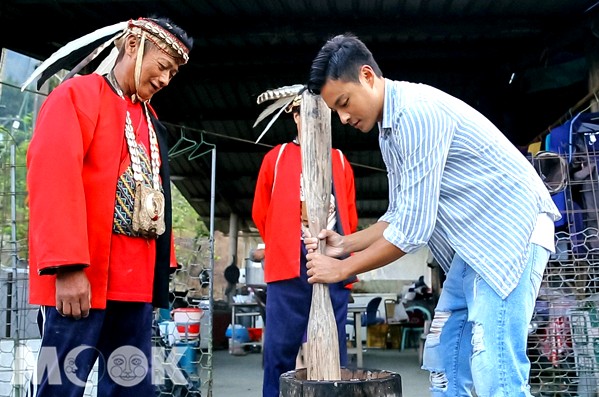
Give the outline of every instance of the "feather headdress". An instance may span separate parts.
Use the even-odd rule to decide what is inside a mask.
[[[273,100],[275,101],[261,112],[253,126],[254,128],[263,120],[271,114],[278,110],[258,137],[255,143],[257,144],[278,118],[282,112],[286,110],[289,111],[293,104],[301,99],[301,94],[306,88],[306,86],[302,84],[294,84],[296,85],[287,86],[265,91],[257,97],[257,103],[260,104],[266,101]]]
[[[21,86],[21,92],[37,77],[44,74],[37,83],[38,90],[44,82],[51,76],[58,71],[64,68],[65,64],[70,60],[68,56],[76,51],[95,43],[101,42],[100,47],[97,47],[103,49],[115,39],[119,36],[124,33],[128,25],[127,20],[116,24],[104,27],[83,36],[68,43],[55,52],[34,70],[34,71]],[[85,64],[79,67],[80,63],[78,66],[80,70]],[[43,72],[48,70],[48,74]],[[96,53],[95,49],[92,54]],[[90,58],[89,62],[94,58]]]
[[[79,59],[83,58],[66,76],[63,81],[73,76],[95,59],[112,43],[118,44],[120,38],[130,33],[145,37],[160,48],[173,56],[181,59],[183,63],[187,63],[193,42],[182,30],[172,24],[167,19],[139,18],[139,19],[120,22],[94,31],[70,42],[55,52],[46,60],[36,68],[21,86],[21,92],[36,78],[40,76],[37,83],[37,89],[41,87],[46,80],[59,70],[68,68]],[[113,66],[118,54],[118,48],[113,48],[109,55],[100,64],[96,72],[102,74],[108,72]],[[81,55],[85,50],[87,55]]]

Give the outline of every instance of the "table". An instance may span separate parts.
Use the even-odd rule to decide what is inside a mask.
[[[347,351],[348,354],[356,354],[356,362],[357,368],[361,368],[363,364],[363,357],[362,334],[361,336],[362,330],[361,319],[363,313],[366,313],[366,305],[348,304],[348,313],[353,313],[354,321],[354,333],[356,342],[356,346],[352,348],[348,348]]]
[[[259,304],[256,302],[243,302],[241,303],[231,303],[231,339],[235,340],[235,326],[238,317],[243,317],[247,316],[251,317],[251,324],[254,328],[256,324],[256,318],[262,315],[259,310]],[[242,343],[239,345],[255,345],[260,346],[263,344],[259,341],[251,341],[246,343]],[[251,311],[247,312],[240,312],[236,311],[240,308],[251,308]]]

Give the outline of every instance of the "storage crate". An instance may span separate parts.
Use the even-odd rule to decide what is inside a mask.
[[[378,324],[374,325],[367,326],[367,347],[372,348],[380,348],[399,349],[401,344],[401,326],[396,324]]]
[[[367,348],[386,348],[386,338],[389,326],[386,324],[376,324],[367,326]]]

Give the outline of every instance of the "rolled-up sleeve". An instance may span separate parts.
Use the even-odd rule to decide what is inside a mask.
[[[444,168],[456,125],[447,110],[433,103],[426,101],[416,101],[400,111],[396,112],[390,133],[380,139],[381,151],[388,169],[389,191],[389,206],[387,212],[378,220],[390,223],[384,233],[384,238],[405,252],[410,253],[426,244],[430,238],[436,223]]]

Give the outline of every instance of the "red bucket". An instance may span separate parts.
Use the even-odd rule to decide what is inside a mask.
[[[172,311],[173,319],[181,339],[195,339],[199,337],[200,331],[200,321],[204,313],[201,308],[177,308]]]
[[[248,328],[248,332],[250,341],[260,341],[262,337],[262,328]]]

